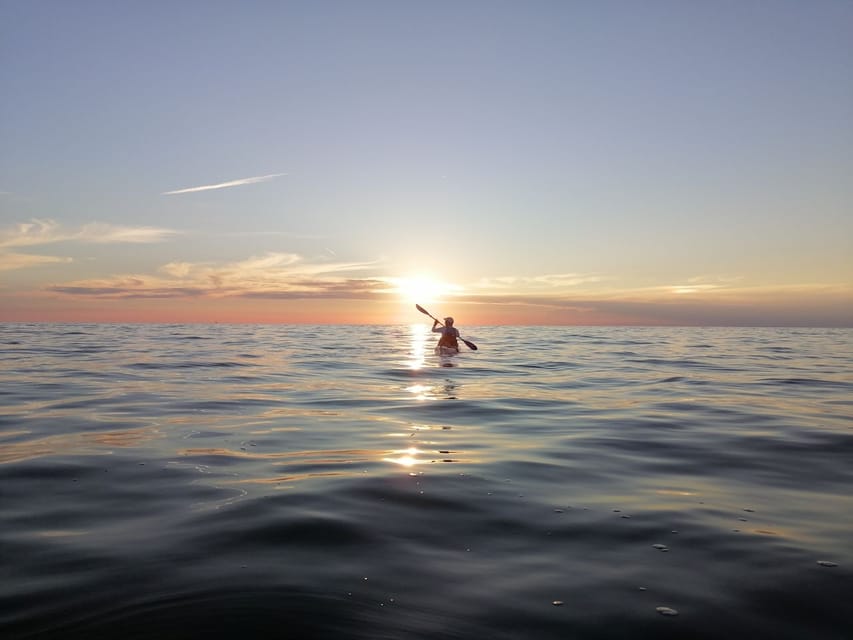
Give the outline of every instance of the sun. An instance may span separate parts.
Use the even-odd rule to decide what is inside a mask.
[[[394,291],[403,299],[409,303],[415,303],[426,304],[438,301],[459,288],[453,285],[441,282],[428,276],[416,276],[408,277],[394,278],[392,281],[395,287]]]

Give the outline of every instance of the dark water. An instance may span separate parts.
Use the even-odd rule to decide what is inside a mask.
[[[0,638],[37,638],[851,638],[853,624],[853,331],[812,329],[469,328],[462,333],[481,349],[443,360],[430,355],[433,337],[411,327],[6,325],[0,335]]]

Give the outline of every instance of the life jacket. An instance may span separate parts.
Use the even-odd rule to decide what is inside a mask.
[[[459,335],[458,330],[453,327],[443,327],[441,338],[439,339],[438,346],[454,348],[458,350],[458,343],[457,339]]]

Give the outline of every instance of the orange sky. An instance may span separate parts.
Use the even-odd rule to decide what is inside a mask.
[[[499,298],[460,294],[422,299],[423,306],[435,316],[454,315],[459,325],[729,325],[754,326],[853,326],[853,302],[849,291],[818,289],[796,291],[766,290],[729,291],[700,295],[658,293],[643,296],[635,294],[584,296],[582,300],[556,296],[550,300],[514,296],[503,301]],[[430,320],[416,310],[413,299],[399,292],[390,292],[357,299],[258,299],[238,297],[124,298],[71,297],[53,293],[0,294],[0,321],[93,322],[213,323],[407,324]]]

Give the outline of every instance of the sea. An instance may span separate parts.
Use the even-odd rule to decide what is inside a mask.
[[[435,338],[425,323],[395,326],[75,324],[0,324],[0,638],[67,638],[596,639],[851,639],[853,633],[853,329],[460,326],[463,337],[479,348],[443,358],[433,354]]]

